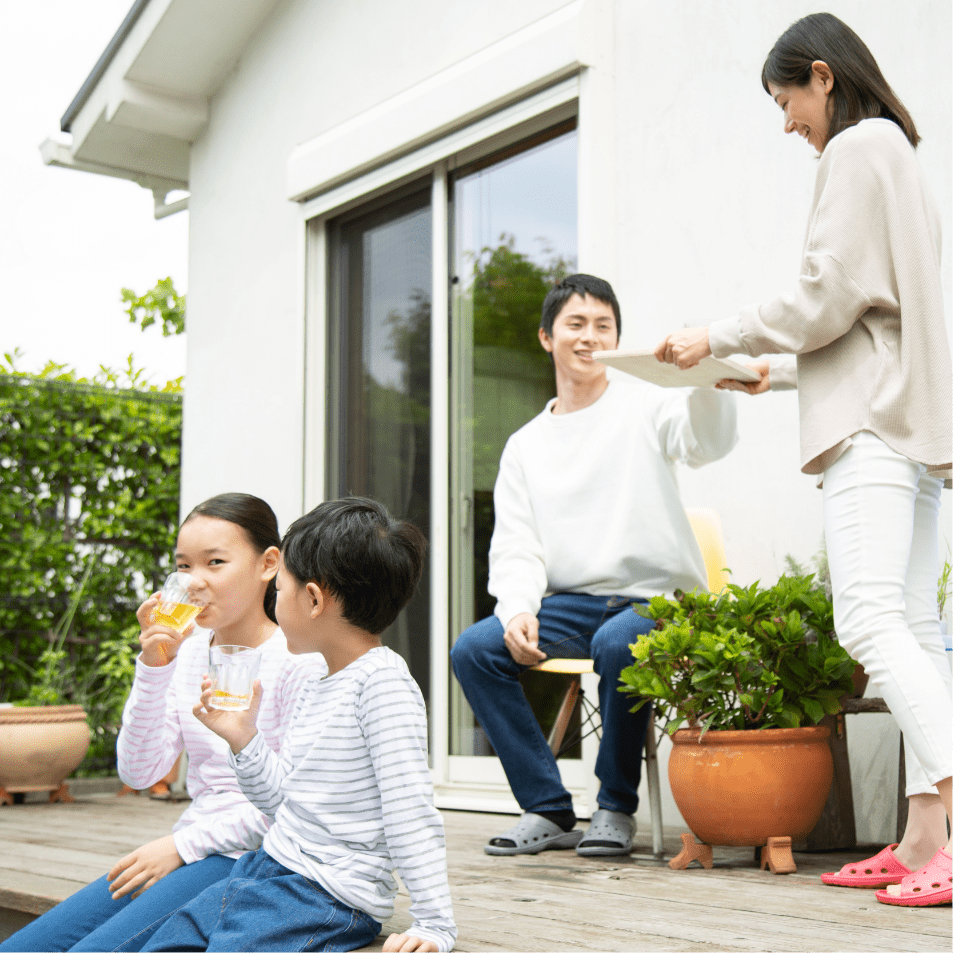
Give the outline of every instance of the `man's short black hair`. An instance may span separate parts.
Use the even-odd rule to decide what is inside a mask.
[[[370,498],[353,497],[323,503],[291,524],[282,541],[284,568],[302,584],[314,581],[338,601],[345,621],[376,636],[382,633],[395,619],[414,593],[422,572],[427,543],[423,534],[413,523],[393,519],[382,504]]]
[[[611,306],[615,317],[617,336],[621,336],[621,319],[619,303],[610,284],[603,279],[587,274],[573,274],[559,281],[548,293],[543,303],[541,316],[540,327],[548,336],[552,337],[554,320],[571,297],[576,294],[584,298],[589,295]]]

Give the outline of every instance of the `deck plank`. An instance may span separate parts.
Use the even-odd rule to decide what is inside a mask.
[[[910,951],[948,953],[951,947],[950,907],[910,911],[878,904],[872,892],[824,887],[817,875],[873,853],[875,848],[828,854],[795,853],[798,873],[778,876],[756,869],[751,849],[715,847],[715,868],[673,871],[650,855],[648,832],[637,835],[637,852],[628,858],[581,859],[573,851],[550,851],[536,856],[490,857],[481,850],[486,840],[510,824],[501,816],[444,811],[451,889],[459,934],[456,949],[466,951],[580,951],[684,951],[688,953],[775,951]],[[29,803],[0,809],[0,935],[23,924],[23,918],[39,913],[107,871],[118,858],[145,842],[166,834],[186,805],[91,794],[64,805]],[[409,900],[402,888],[383,933],[402,932],[410,926]],[[680,848],[676,831],[666,831],[667,857]],[[383,937],[365,950],[381,951]]]

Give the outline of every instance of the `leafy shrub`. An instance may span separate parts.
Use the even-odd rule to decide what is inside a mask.
[[[670,734],[682,726],[721,729],[788,728],[821,721],[824,715],[840,711],[840,698],[852,689],[851,676],[856,665],[834,638],[832,604],[823,591],[813,586],[813,576],[783,576],[770,588],[730,586],[719,596],[704,591],[676,592],[673,600],[657,597],[639,611],[656,622],[656,629],[631,646],[634,664],[622,670],[620,691],[640,697],[633,710],[653,700],[665,714]]]
[[[83,704],[88,713],[94,740],[84,766],[110,767],[123,704],[132,680],[138,630],[134,614],[144,595],[156,589],[170,568],[178,517],[182,396],[175,381],[163,392],[144,390],[139,372],[127,371],[129,387],[117,387],[119,375],[104,369],[97,382],[87,382],[51,362],[39,377],[17,371],[9,354],[0,379],[0,576],[0,701]],[[76,603],[67,625],[57,630],[72,602]],[[87,566],[91,570],[84,586],[80,584]]]

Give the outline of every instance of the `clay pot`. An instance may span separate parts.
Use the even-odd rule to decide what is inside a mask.
[[[91,737],[83,707],[76,705],[65,706],[13,707],[0,709],[0,784],[8,793],[50,790],[58,789],[66,777],[76,769],[87,752]]]
[[[820,726],[803,728],[736,731],[708,731],[699,743],[699,729],[685,729],[675,732],[669,763],[669,777],[673,798],[691,830],[703,844],[734,846],[765,846],[769,837],[787,836],[800,841],[814,828],[824,809],[833,778],[833,761],[828,742],[829,728]]]
[[[861,664],[857,664],[852,674],[853,690],[851,698],[859,698],[863,697],[869,680],[869,676]]]

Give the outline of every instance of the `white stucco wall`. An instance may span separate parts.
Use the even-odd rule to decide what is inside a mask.
[[[782,113],[760,86],[761,66],[775,40],[791,22],[819,8],[802,0],[743,0],[714,4],[677,0],[662,2],[617,3],[616,59],[619,111],[618,247],[622,250],[615,285],[626,312],[625,345],[653,344],[667,331],[729,316],[742,306],[788,292],[796,278],[816,167],[813,150],[797,136],[782,134]],[[776,579],[788,553],[805,562],[817,552],[822,540],[821,494],[812,478],[799,473],[797,396],[793,392],[739,399],[741,442],[726,460],[683,476],[682,487],[688,505],[713,505],[722,515],[729,565],[738,583]],[[832,0],[821,7],[846,21],[868,44],[887,78],[913,115],[924,141],[918,152],[943,213],[945,241],[951,242],[951,93],[950,4],[942,2],[914,2],[900,11],[896,4]],[[951,311],[951,256],[946,254],[944,276],[947,318]],[[949,540],[950,496],[945,493],[944,525]]]
[[[295,147],[566,4],[565,0],[485,0],[479,4],[417,0],[396,4],[388,0],[341,3],[336,0],[286,0],[266,22],[211,105],[211,122],[191,152],[189,354],[182,497],[186,508],[213,494],[234,488],[258,494],[272,503],[283,527],[302,512],[303,302],[303,228],[297,206],[284,198],[287,159]]]
[[[287,159],[298,146],[567,4],[558,0],[411,0],[397,5],[390,0],[285,0],[266,21],[211,104],[211,121],[191,153],[189,357],[184,446],[183,507],[230,488],[257,493],[273,503],[283,527],[301,512],[303,472],[304,225],[296,205],[285,198]],[[796,275],[816,164],[811,151],[799,138],[782,135],[782,114],[760,87],[760,65],[775,39],[793,20],[817,9],[803,0],[722,0],[591,0],[591,9],[606,20],[584,87],[600,114],[580,116],[581,201],[590,203],[581,232],[580,266],[609,277],[619,294],[625,318],[624,346],[650,346],[671,329],[710,321],[790,289]],[[686,504],[713,506],[722,514],[728,560],[737,582],[772,581],[783,571],[786,553],[807,561],[821,546],[821,495],[799,469],[797,395],[779,394],[739,399],[741,442],[728,459],[681,478]],[[889,0],[830,0],[825,8],[842,17],[865,39],[924,136],[919,153],[942,208],[947,242],[951,242],[951,10],[946,0],[912,0],[901,7]],[[863,830],[873,840],[889,838],[887,819]],[[943,281],[950,318],[950,254],[946,254]],[[950,494],[944,494],[942,526],[950,538]],[[669,801],[665,819],[678,820]]]

